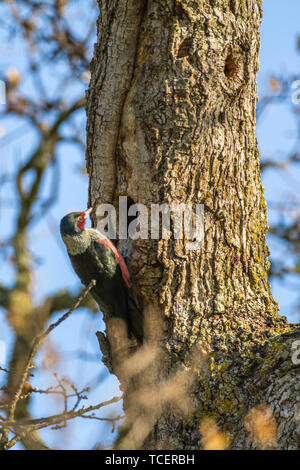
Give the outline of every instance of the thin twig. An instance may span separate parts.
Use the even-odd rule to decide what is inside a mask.
[[[77,417],[84,417],[85,414],[99,409],[106,406],[117,402],[121,400],[123,396],[117,396],[107,401],[99,403],[100,404],[90,406],[86,408],[82,407],[80,410],[74,411],[72,410],[68,412],[50,416],[45,418],[32,419],[28,420],[16,421],[7,421],[5,424],[6,427],[17,430],[17,436],[11,440],[6,442],[3,446],[3,450],[7,450],[12,447],[15,443],[16,438],[18,440],[22,439],[32,432],[37,431],[44,428],[57,425],[63,421],[65,422],[69,420],[73,419]],[[101,421],[113,422],[122,418],[123,417],[118,417],[114,418],[102,418]]]
[[[23,372],[16,390],[12,397],[11,401],[8,408],[7,419],[8,423],[13,420],[17,404],[20,398],[25,383],[29,375],[30,368],[32,367],[32,362],[35,356],[37,351],[45,339],[50,333],[54,329],[61,323],[68,318],[79,305],[89,292],[95,285],[96,281],[93,279],[78,298],[71,309],[67,312],[54,323],[49,326],[45,332],[38,336],[35,339],[28,358]],[[7,440],[7,433],[3,432],[1,441],[1,445],[5,447]],[[3,426],[3,430],[6,428]]]

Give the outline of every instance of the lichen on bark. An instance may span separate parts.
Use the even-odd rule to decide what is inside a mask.
[[[260,167],[256,136],[256,74],[258,69],[259,29],[261,18],[261,2],[257,0],[207,0],[197,1],[161,0],[120,2],[101,0],[98,27],[98,42],[95,48],[87,108],[88,120],[87,163],[90,179],[90,203],[110,202],[117,205],[119,195],[126,195],[134,202],[147,205],[168,203],[203,204],[205,212],[205,237],[200,251],[187,249],[187,240],[137,240],[133,243],[129,262],[135,291],[147,318],[148,342],[160,346],[159,367],[148,364],[143,373],[143,384],[156,391],[160,383],[186,371],[193,376],[188,389],[192,410],[186,416],[171,400],[163,399],[163,405],[139,445],[149,448],[169,446],[173,448],[199,448],[204,445],[200,430],[202,419],[210,415],[231,435],[231,448],[251,448],[262,445],[254,438],[250,439],[244,421],[249,411],[262,403],[273,411],[278,433],[270,445],[282,448],[297,448],[300,436],[295,434],[291,409],[296,406],[297,397],[290,395],[290,406],[283,417],[279,405],[282,388],[281,371],[292,390],[296,386],[297,367],[287,360],[284,367],[274,344],[288,356],[290,345],[289,334],[299,336],[278,313],[278,306],[271,294],[268,280],[269,254],[265,239],[268,228],[266,207],[260,177]],[[161,335],[152,337],[153,315],[161,325]],[[151,412],[142,404],[134,416],[150,416]],[[131,387],[125,395],[125,410],[129,408]],[[284,431],[294,434],[287,443]]]

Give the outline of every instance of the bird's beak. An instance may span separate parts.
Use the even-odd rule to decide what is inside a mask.
[[[94,208],[90,208],[84,212],[84,218],[86,219],[92,211],[93,209]]]

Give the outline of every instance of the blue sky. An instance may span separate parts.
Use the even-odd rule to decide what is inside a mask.
[[[284,2],[280,0],[263,0],[263,17],[261,31],[260,70],[258,74],[258,93],[260,98],[266,93],[268,80],[273,75],[293,75],[298,79],[300,75],[300,55],[296,48],[298,35],[300,35],[300,2],[296,0],[288,0]],[[265,157],[279,160],[294,148],[296,127],[292,112],[292,102],[290,97],[283,103],[269,106],[258,125],[257,136],[262,159]],[[299,183],[300,171],[294,168],[280,174],[275,170],[268,170],[263,176],[262,181],[265,188],[265,195],[268,206],[268,218],[270,223],[277,217],[272,208],[272,203],[286,200],[290,191],[299,195]],[[279,303],[281,315],[287,315],[290,321],[297,321],[296,317],[291,315],[296,298],[300,295],[298,289],[288,289],[287,284],[273,279],[272,284],[272,291],[275,298]],[[285,256],[285,247],[276,241],[274,237],[268,236],[268,243],[273,256]],[[288,279],[293,285],[294,281],[293,276],[288,276]]]
[[[37,303],[46,294],[64,288],[74,289],[80,285],[72,269],[59,234],[59,222],[63,215],[73,210],[81,210],[87,207],[88,178],[76,169],[84,164],[82,153],[69,144],[61,144],[58,149],[60,170],[62,176],[57,205],[30,232],[34,255],[43,262],[35,266],[35,288],[34,293]],[[89,402],[94,404],[102,400],[106,400],[119,393],[117,380],[102,367],[95,332],[105,328],[99,315],[89,315],[84,309],[80,309],[51,334],[50,342],[63,359],[56,367],[61,375],[66,375],[80,387],[95,381],[98,385],[91,394]],[[294,74],[300,78],[300,55],[296,50],[296,38],[300,30],[300,0],[264,0],[263,4],[264,16],[261,29],[260,70],[258,76],[258,92],[261,97],[267,88],[268,79],[274,74]],[[259,125],[257,134],[262,156],[281,158],[292,146],[295,124],[289,105],[285,104],[270,106],[266,111]],[[87,449],[96,441],[95,436],[99,436],[104,444],[109,445],[113,438],[108,425],[78,419],[64,431],[45,431],[41,433],[49,444],[63,448]],[[19,139],[1,147],[0,172],[11,169],[26,156],[34,144],[34,134],[20,134]],[[283,198],[290,187],[299,181],[299,176],[296,171],[291,175],[280,176],[270,171],[263,178],[267,203]],[[281,282],[272,282],[273,295],[280,305],[282,314],[289,314],[296,294],[282,286]],[[0,50],[0,65],[4,70],[11,65],[22,69],[23,61],[19,48],[9,45],[9,51],[1,43]],[[0,310],[0,340],[5,340],[9,349],[12,339],[10,330],[4,321],[4,314]],[[87,362],[73,357],[71,352],[79,350],[98,355],[98,362]],[[49,414],[49,401],[40,399],[38,407],[32,404],[32,413],[36,416]],[[48,371],[35,377],[32,385],[54,383],[53,376]],[[1,264],[0,269],[0,280],[7,280],[12,274],[11,267]],[[1,221],[12,220],[12,212],[9,206],[0,208]],[[11,229],[10,223],[2,223],[0,229],[0,238],[6,235]],[[282,245],[269,238],[270,249],[283,250]],[[6,131],[15,129],[16,123],[12,120],[5,120]],[[58,412],[61,405],[53,401],[51,412]],[[84,115],[80,114],[76,117],[85,129]],[[42,349],[37,362],[43,361],[44,354]],[[269,220],[276,216],[269,210]],[[83,88],[82,83],[78,88],[81,94]],[[10,189],[5,196],[10,197]]]

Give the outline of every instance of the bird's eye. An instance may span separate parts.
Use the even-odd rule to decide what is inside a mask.
[[[77,220],[77,224],[80,229],[83,230],[85,225],[85,220],[83,216],[81,215],[80,215]]]

